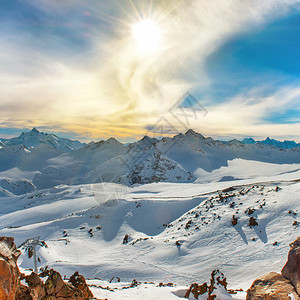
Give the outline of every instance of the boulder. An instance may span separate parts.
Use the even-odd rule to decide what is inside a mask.
[[[20,273],[17,264],[17,260],[21,253],[16,247],[14,243],[14,238],[10,237],[0,237],[0,299],[15,300],[17,287],[19,283],[19,277]]]
[[[246,300],[291,300],[291,297],[288,295],[293,295],[295,300],[300,300],[300,299],[290,281],[282,276],[282,275],[275,272],[271,272],[267,274],[260,277],[254,281],[250,288],[247,292]]]
[[[66,299],[75,300],[86,300],[92,297],[85,297],[84,292],[78,289],[72,285],[68,283],[64,282],[60,274],[56,271],[52,269],[51,269],[49,273],[49,277],[46,281],[45,286],[46,295],[45,300],[55,299],[60,300]]]
[[[46,295],[46,293],[44,285],[42,281],[38,275],[36,273],[32,272],[30,275],[26,276],[25,275],[25,280],[28,285],[29,289],[30,287],[31,294],[33,299],[43,299]]]
[[[257,220],[256,222],[257,219],[251,216],[249,220],[249,227],[251,228],[258,225]]]
[[[284,277],[290,280],[292,284],[295,288],[298,294],[300,295],[300,243],[300,237],[298,237],[294,242],[290,244],[290,249],[288,255],[288,259],[286,263],[281,272]]]
[[[93,296],[93,295],[90,290],[87,284],[86,283],[85,278],[77,272],[75,272],[70,278],[70,283],[75,287],[81,291],[83,292],[84,296],[88,299],[92,298]],[[120,283],[120,278],[119,281]]]
[[[19,284],[19,285],[16,292],[15,300],[33,300],[33,297],[32,297],[30,288],[21,284]]]

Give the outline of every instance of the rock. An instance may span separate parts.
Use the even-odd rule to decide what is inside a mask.
[[[130,235],[126,234],[123,239],[123,244],[127,244],[129,240],[129,236]]]
[[[250,217],[249,222],[249,227],[251,228],[258,225],[258,223],[257,223],[255,218],[254,217]]]
[[[86,300],[90,298],[85,296],[84,292],[70,284],[64,282],[60,274],[56,271],[52,269],[51,268],[50,273],[48,279],[46,280],[45,287],[46,295],[45,300],[55,299],[60,300],[66,299],[75,300]]]
[[[14,300],[16,296],[16,292],[19,282],[19,277],[20,273],[17,264],[17,260],[21,253],[16,247],[14,243],[14,238],[10,237],[0,237],[0,299]]]
[[[290,294],[292,294],[295,300],[300,300],[300,299],[290,281],[283,277],[282,275],[275,272],[271,272],[267,274],[260,277],[254,281],[250,288],[247,292],[246,300],[291,300]]]
[[[64,285],[65,284],[61,276],[58,272],[51,269],[49,272],[49,276],[45,284],[45,288],[47,295],[54,295],[58,293]]]
[[[184,296],[184,298],[189,298],[190,294],[192,293],[197,300],[199,296],[199,295],[203,295],[203,294],[207,293],[208,289],[208,287],[207,283],[203,283],[202,285],[198,285],[197,283],[193,283],[187,291]]]
[[[31,291],[31,296],[32,294],[33,299],[44,299],[42,298],[46,296],[46,293],[44,285],[42,281],[38,275],[36,273],[32,272],[30,275],[26,276],[25,275],[25,280],[29,287]]]
[[[87,300],[93,298],[93,296],[86,283],[84,277],[76,272],[70,277],[70,283],[64,282],[60,274],[52,269],[50,270],[45,270],[44,275],[49,277],[44,284],[38,275],[33,272],[27,276],[20,274],[17,264],[17,260],[21,253],[16,247],[14,243],[14,239],[9,237],[0,237],[0,300],[62,300],[66,299],[75,300]],[[20,280],[26,279],[25,280],[28,286],[20,285]]]
[[[249,208],[247,208],[245,212],[246,214],[250,215],[254,213],[255,211],[255,209]]]
[[[93,297],[93,295],[88,286],[86,283],[85,278],[77,272],[75,272],[70,278],[70,283],[75,287],[82,291],[84,295],[87,299],[89,299]],[[120,282],[120,278],[119,277],[115,277],[118,278],[118,282]]]
[[[193,220],[189,220],[186,224],[185,227],[186,229],[190,228],[192,221]]]
[[[232,217],[232,221],[231,222],[233,226],[237,225],[238,221],[238,219],[234,214]]]
[[[290,280],[292,284],[295,288],[298,294],[300,294],[300,242],[300,237],[298,237],[294,242],[290,244],[290,249],[288,255],[288,259],[286,263],[281,272],[283,276],[284,277]]]
[[[196,284],[198,283],[193,283],[187,291],[184,297],[185,298],[189,298],[192,293],[195,299],[199,299],[199,296],[204,294],[207,293],[207,300],[212,300],[216,299],[215,291],[218,290],[222,292],[224,294],[222,295],[227,294],[228,296],[227,289],[227,283],[226,278],[223,273],[218,270],[214,270],[211,274],[210,285],[209,287],[206,282],[201,285]]]
[[[218,270],[213,270],[211,274],[210,285],[208,288],[209,295],[208,300],[213,299],[214,299],[217,297],[214,293],[215,290],[219,289],[223,289],[223,290],[226,294],[227,288],[227,283],[226,278],[223,273]]]
[[[31,293],[31,292],[30,288],[21,284],[20,283],[17,289],[15,299],[18,300],[33,300]]]

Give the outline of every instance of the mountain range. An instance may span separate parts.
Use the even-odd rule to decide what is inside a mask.
[[[213,270],[219,269],[228,279],[229,287],[235,289],[235,295],[219,294],[215,300],[247,300],[245,291],[257,277],[272,271],[280,272],[285,262],[290,243],[299,236],[300,158],[300,147],[284,148],[280,143],[245,140],[218,141],[189,129],[186,133],[160,139],[146,136],[134,143],[123,144],[113,138],[103,141],[81,144],[33,129],[17,138],[0,140],[0,231],[2,236],[13,236],[18,246],[28,239],[39,236],[48,247],[37,247],[38,265],[42,270],[53,268],[68,276],[77,270],[87,278],[95,296],[100,299],[182,299],[189,284],[196,282],[200,284],[208,281]],[[22,273],[26,273],[34,264],[23,248],[19,263]],[[204,296],[198,299],[208,299]]]
[[[241,140],[219,141],[202,135],[190,129],[184,134],[180,133],[171,138],[165,137],[161,139],[151,138],[147,136],[136,142],[124,145],[114,138],[102,141],[86,144],[66,138],[61,138],[55,135],[41,132],[34,128],[29,132],[23,132],[19,137],[0,140],[0,184],[3,196],[8,193],[19,194],[25,193],[35,189],[49,188],[62,184],[77,184],[107,182],[121,183],[129,186],[135,184],[143,184],[155,182],[180,182],[184,183],[204,180],[207,173],[228,165],[230,161],[237,159],[252,160],[266,163],[287,164],[300,163],[300,145],[291,141],[282,142],[268,138],[264,141],[256,141],[251,138]]]

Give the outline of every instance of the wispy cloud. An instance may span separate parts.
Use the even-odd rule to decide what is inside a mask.
[[[0,109],[1,127],[20,127],[41,126],[97,138],[110,136],[129,137],[142,135],[146,126],[153,123],[169,111],[168,110],[187,89],[198,88],[208,88],[210,84],[203,67],[206,57],[235,34],[265,23],[287,13],[299,1],[287,0],[246,1],[240,0],[217,1],[212,0],[160,1],[90,1],[70,0],[66,1],[30,0],[28,5],[36,8],[41,15],[43,24],[41,31],[28,25],[25,15],[26,31],[16,24],[17,20],[11,19],[7,30],[0,30],[0,80],[0,90],[1,96]],[[263,119],[264,115],[269,113],[268,98],[254,104],[239,97],[223,105],[210,108],[209,116],[215,116],[219,120],[227,120],[223,124],[207,117],[205,121],[205,130],[209,133],[235,133],[239,130],[246,134],[257,127],[250,127]],[[162,31],[162,45],[157,53],[145,56],[137,52],[131,33],[131,26],[145,14],[157,21]],[[228,111],[235,107],[239,112]],[[201,131],[199,124],[194,125]]]
[[[207,135],[218,137],[236,137],[241,138],[246,136],[250,136],[262,138],[269,136],[281,139],[291,138],[300,141],[299,135],[300,125],[300,84],[292,86],[284,87],[277,89],[274,85],[274,92],[265,96],[260,95],[264,94],[262,87],[259,89],[251,89],[248,93],[237,96],[221,104],[206,107],[208,114],[204,117],[196,118],[191,114],[189,120],[190,126]],[[283,124],[278,122],[278,116],[291,108],[292,107],[297,117],[292,116]],[[176,119],[170,122],[176,123]],[[266,88],[269,90],[269,86]]]

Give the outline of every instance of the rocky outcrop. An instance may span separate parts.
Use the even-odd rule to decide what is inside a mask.
[[[209,287],[207,283],[203,283],[202,285],[198,285],[197,283],[193,283],[187,291],[184,296],[184,297],[189,299],[191,295],[192,294],[195,299],[199,299],[200,294],[201,295],[207,295],[207,300],[212,300],[217,298],[215,297],[217,297],[215,293],[216,291],[221,289],[221,293],[226,294],[227,294],[227,283],[226,278],[223,273],[218,270],[214,270],[211,274],[210,283]]]
[[[21,253],[16,247],[14,243],[14,238],[10,237],[0,237],[0,299],[15,300],[16,292],[19,281],[19,277],[20,273],[17,264],[17,260]]]
[[[198,285],[197,283],[193,283],[189,288],[185,294],[184,298],[189,298],[191,293],[192,295],[193,293],[194,298],[198,299],[199,295],[202,295],[208,292],[208,287],[207,283],[203,283],[202,285]]]
[[[290,281],[282,276],[282,275],[275,272],[272,272],[262,276],[255,280],[250,288],[247,292],[246,300],[291,300],[291,297],[288,295],[293,295],[295,300],[300,300],[300,299]]]
[[[281,272],[284,277],[290,280],[299,295],[300,295],[300,237],[298,237],[294,242],[290,244],[290,250],[288,254],[288,259],[286,263]]]
[[[66,299],[75,300],[87,300],[93,298],[93,296],[87,285],[83,276],[76,272],[72,275],[69,282],[65,282],[62,278],[59,272],[52,269],[46,273],[48,277],[44,285],[38,274],[32,273],[28,276],[24,276],[25,281],[28,285],[28,287],[20,284],[17,291],[16,300],[60,300]]]
[[[16,247],[14,243],[14,239],[9,237],[0,237],[0,300],[62,300],[66,299],[75,300],[87,300],[93,298],[93,296],[83,276],[76,271],[71,277],[69,282],[65,282],[57,271],[52,269],[43,273],[48,277],[45,283],[45,285],[37,274],[33,272],[27,276],[22,273],[20,279],[20,272],[17,265],[17,260],[21,253]],[[28,286],[22,285],[19,280],[24,278]]]
[[[30,289],[31,293],[33,299],[43,299],[46,295],[46,293],[43,282],[42,281],[38,275],[36,273],[32,272],[29,276],[25,276],[25,280],[28,285]]]
[[[278,299],[286,300],[284,299],[290,300],[291,299],[300,300],[300,236],[294,242],[290,244],[290,250],[288,254],[288,259],[280,274],[273,272],[267,274],[255,280],[250,288],[247,292],[247,300],[258,299],[269,299],[280,300]]]
[[[91,298],[92,296],[91,291],[89,297],[86,297],[83,291],[73,286],[72,284],[64,282],[60,274],[56,271],[52,269],[51,268],[49,276],[45,283],[45,287],[46,295],[45,300],[56,299],[60,299],[81,300],[86,300]]]
[[[86,283],[85,278],[77,272],[75,272],[70,278],[70,283],[75,287],[81,291],[82,291],[86,299],[89,299],[93,297],[93,296],[89,288]],[[120,283],[120,278],[119,281]]]

